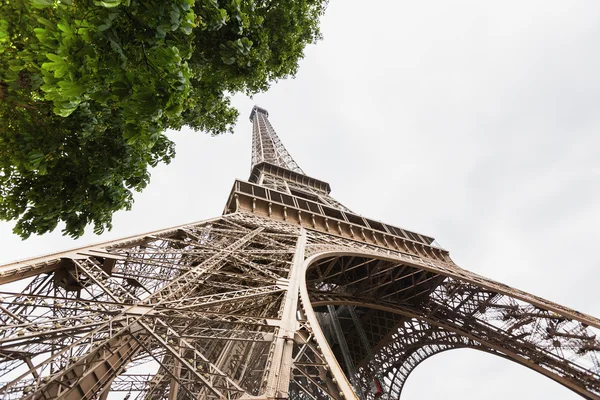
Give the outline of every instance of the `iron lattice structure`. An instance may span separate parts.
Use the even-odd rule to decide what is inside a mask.
[[[445,350],[468,347],[504,357],[547,376],[588,399],[600,399],[600,320],[485,278],[457,266],[433,238],[359,216],[332,199],[328,183],[306,176],[285,150],[269,122],[267,112],[257,107],[252,110],[253,134],[252,172],[249,181],[236,181],[222,217],[6,265],[0,267],[0,396],[5,399],[104,399],[109,398],[164,399],[375,399],[398,399],[408,375],[423,360]]]

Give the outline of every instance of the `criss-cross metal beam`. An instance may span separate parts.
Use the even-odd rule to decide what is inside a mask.
[[[331,197],[328,183],[306,176],[289,154],[269,122],[267,111],[255,106],[251,116],[253,124],[252,173],[248,182],[236,181],[221,217],[0,266],[0,397],[7,399],[105,399],[114,391],[129,399],[162,400],[203,399],[398,399],[411,372],[428,357],[455,348],[472,348],[505,358],[543,374],[588,399],[600,399],[600,320],[459,268],[433,238],[357,215]]]

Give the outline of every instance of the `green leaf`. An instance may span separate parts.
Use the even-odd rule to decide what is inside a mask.
[[[53,5],[54,4],[54,0],[31,0],[34,7],[35,8],[45,8]]]
[[[57,26],[62,32],[68,33],[72,33],[72,29],[71,29],[70,25],[65,24],[61,23],[58,23]]]
[[[67,64],[65,64],[55,70],[54,73],[54,77],[57,78],[62,78],[69,72],[69,68]]]
[[[78,101],[63,101],[61,102],[55,102],[55,106],[53,110],[56,114],[62,117],[67,117],[73,113],[78,107],[79,103]]]
[[[29,162],[36,167],[44,158],[45,157],[44,154],[38,151],[33,151],[28,154],[28,156]]]
[[[49,71],[54,71],[54,78],[61,78],[69,72],[69,66],[66,62],[63,57],[52,53],[46,53],[46,57],[52,61],[52,62],[42,64],[42,69]]]
[[[90,94],[90,98],[95,101],[99,103],[106,103],[112,96],[111,92],[107,90],[101,90]]]
[[[224,64],[229,65],[231,65],[235,63],[235,57],[231,56],[222,56],[221,58]]]
[[[171,161],[175,154],[173,145],[162,132],[187,125],[196,130],[219,134],[231,131],[238,113],[231,105],[230,97],[240,91],[250,94],[267,89],[272,81],[295,75],[306,45],[319,39],[319,18],[325,8],[326,0],[280,0],[273,2],[246,0],[168,0],[153,2],[122,0],[83,1],[59,0],[4,0],[0,14],[0,73],[10,89],[10,96],[3,96],[0,106],[0,220],[15,220],[15,231],[23,237],[52,231],[60,221],[65,225],[64,233],[77,238],[89,224],[98,232],[110,228],[113,212],[130,208],[133,203],[132,190],[142,190],[150,181],[149,168]]]
[[[181,14],[179,10],[175,9],[170,12],[170,18],[171,24],[174,24],[179,25],[181,18]]]
[[[123,81],[117,81],[112,84],[112,94],[113,94],[118,97],[119,100],[123,100],[130,96],[132,92],[131,91],[131,86],[125,82]]]
[[[120,5],[121,4],[121,0],[106,0],[102,1],[94,1],[94,4],[108,8],[112,8]]]
[[[47,19],[42,17],[38,17],[37,20],[40,23],[48,28],[53,29],[55,28],[55,24],[50,21]]]
[[[72,81],[63,81],[58,82],[58,86],[62,89],[62,93],[64,97],[72,98],[73,97],[77,98],[81,96],[86,90],[85,86]]]
[[[63,63],[64,65],[64,58],[56,54],[50,53],[46,53],[46,56],[47,58],[55,63]]]
[[[0,20],[0,52],[1,54],[4,50],[5,46],[4,47],[4,43],[7,43],[9,38],[8,35],[8,29],[9,25],[8,21],[1,19]]]
[[[174,115],[180,115],[183,110],[183,105],[179,104],[176,104],[167,109],[167,112]]]

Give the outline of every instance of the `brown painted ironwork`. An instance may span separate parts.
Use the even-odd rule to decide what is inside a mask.
[[[222,217],[0,266],[0,397],[7,399],[106,399],[112,393],[118,398],[155,399],[398,399],[411,371],[428,357],[454,348],[473,348],[507,359],[539,372],[587,399],[600,399],[600,320],[491,280],[458,267],[432,237],[359,216],[331,197],[329,184],[304,174],[282,145],[269,122],[266,110],[255,107],[250,118],[253,123],[252,172],[248,182],[236,180]]]

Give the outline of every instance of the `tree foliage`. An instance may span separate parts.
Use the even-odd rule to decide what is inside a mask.
[[[319,18],[326,6],[324,0],[0,0],[0,220],[17,220],[14,232],[23,237],[52,231],[61,220],[66,224],[65,233],[75,237],[82,235],[86,226],[93,223],[96,234],[110,228],[113,212],[132,207],[133,191],[141,191],[150,181],[149,167],[168,162],[175,156],[174,145],[163,133],[165,129],[179,129],[184,125],[216,135],[230,131],[238,113],[230,104],[229,96],[236,92],[253,93],[267,89],[271,82],[294,75],[306,45],[320,39]]]

